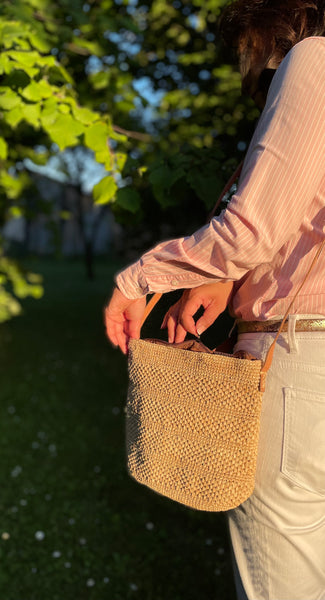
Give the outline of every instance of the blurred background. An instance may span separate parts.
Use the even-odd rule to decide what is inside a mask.
[[[253,105],[241,96],[235,57],[222,46],[217,24],[225,0],[153,0],[2,0],[0,8],[0,357],[1,372],[0,403],[0,515],[0,595],[3,600],[113,599],[170,600],[230,600],[234,598],[226,523],[223,515],[198,513],[164,499],[133,482],[126,473],[124,443],[124,409],[127,387],[126,358],[110,347],[104,335],[103,308],[111,292],[115,273],[159,240],[189,234],[202,225],[229,177],[244,154],[258,114]],[[159,328],[164,312],[176,297],[168,293],[144,329],[143,336],[164,337]],[[213,346],[227,336],[232,320],[225,314],[203,340]]]

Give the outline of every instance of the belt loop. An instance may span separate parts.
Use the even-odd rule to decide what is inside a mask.
[[[297,315],[289,315],[288,318],[288,341],[290,353],[295,354],[299,353],[298,352],[298,348],[297,341],[295,333],[296,322],[297,320]]]

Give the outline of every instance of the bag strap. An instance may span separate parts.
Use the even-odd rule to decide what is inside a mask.
[[[229,192],[236,181],[239,177],[241,173],[243,167],[244,161],[241,161],[223,189],[215,205],[210,213],[206,222],[207,225],[214,216],[225,195]],[[158,302],[161,298],[163,294],[161,293],[155,293],[148,302],[146,306],[141,324],[141,328],[145,322],[153,309]]]
[[[229,192],[236,181],[240,176],[243,168],[244,161],[241,161],[223,189],[215,205],[209,215],[207,219],[206,224],[208,224],[215,215],[215,214],[225,195]]]
[[[261,374],[260,391],[265,392],[265,382],[267,373],[271,366],[274,352],[277,341],[283,329],[286,320],[294,303],[306,282],[316,263],[325,245],[325,238],[321,244],[318,248],[315,254],[307,272],[303,280],[290,303],[286,312],[282,320],[278,331],[266,355],[265,361],[263,365],[261,370]]]

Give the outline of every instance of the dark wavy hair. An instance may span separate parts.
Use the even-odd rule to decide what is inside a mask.
[[[239,58],[240,68],[243,80],[243,91],[253,95],[257,88],[261,86],[260,77],[265,78],[267,84],[269,78],[265,72],[271,59],[275,69],[294,45],[309,36],[325,36],[325,0],[235,0],[228,5],[223,12],[220,22],[220,30],[226,45],[236,49]]]

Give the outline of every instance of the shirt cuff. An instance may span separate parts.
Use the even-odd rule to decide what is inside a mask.
[[[135,299],[140,298],[146,295],[149,291],[148,285],[143,274],[141,266],[141,261],[139,260],[118,274],[115,279],[116,284],[119,289],[127,298],[131,299]]]

